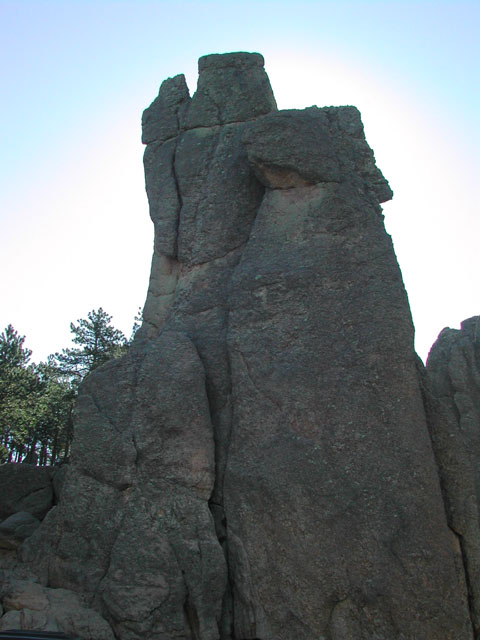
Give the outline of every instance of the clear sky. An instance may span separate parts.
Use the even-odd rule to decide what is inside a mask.
[[[114,325],[129,334],[137,308],[144,305],[154,236],[144,188],[140,126],[141,111],[153,100],[163,79],[184,72],[192,94],[196,87],[198,56],[241,50],[262,52],[279,108],[354,104],[361,110],[367,139],[396,196],[384,206],[387,231],[391,233],[409,297],[416,331],[416,348],[423,359],[442,327],[457,327],[464,318],[480,314],[479,264],[480,92],[480,2],[404,1],[211,1],[0,0],[1,98],[0,245],[0,331],[10,322],[24,336],[36,362],[70,344],[69,324],[100,305],[113,316]]]

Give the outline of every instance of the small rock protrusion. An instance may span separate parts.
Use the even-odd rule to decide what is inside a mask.
[[[179,74],[172,78],[168,78],[161,84],[158,96],[147,109],[144,110],[142,117],[142,143],[147,144],[154,142],[162,142],[173,137],[178,133],[179,127],[179,119],[181,114],[187,107],[190,101],[189,91],[184,74]]]
[[[185,117],[184,128],[189,129],[197,127],[205,127],[248,120],[276,110],[276,103],[268,77],[264,69],[264,61],[262,56],[257,53],[238,52],[225,54],[214,54],[201,57],[198,64],[199,72],[198,86]]]

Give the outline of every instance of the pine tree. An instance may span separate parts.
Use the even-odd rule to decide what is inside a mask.
[[[127,340],[122,332],[110,325],[112,318],[100,307],[97,311],[93,310],[88,313],[88,318],[76,320],[78,324],[71,323],[70,328],[73,335],[72,342],[80,346],[78,348],[64,349],[50,358],[49,362],[57,367],[64,375],[73,377],[79,382],[89,373],[112,358],[118,357],[126,353],[128,346]]]
[[[8,326],[0,336],[0,462],[20,462],[44,465],[52,465],[68,457],[73,433],[72,413],[79,383],[89,373],[108,360],[122,355],[127,351],[129,343],[123,334],[111,325],[112,318],[102,309],[90,311],[87,319],[81,319],[70,325],[76,348],[66,349],[49,357],[48,363],[30,364],[31,351],[24,347],[25,337],[19,335],[12,325]],[[135,319],[134,332],[137,328],[141,319],[139,314]]]
[[[22,459],[28,442],[31,425],[35,422],[38,397],[41,391],[41,386],[35,372],[34,367],[28,364],[32,352],[24,347],[25,337],[19,335],[12,325],[8,325],[0,336],[0,460],[7,461]]]

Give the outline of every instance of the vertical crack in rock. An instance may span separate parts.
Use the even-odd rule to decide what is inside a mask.
[[[196,345],[207,374],[207,393],[211,418],[215,433],[215,486],[209,503],[218,538],[224,550],[227,542],[226,521],[223,506],[223,483],[231,421],[231,388],[226,340],[228,309],[226,303],[232,274],[246,244],[264,189],[253,177],[240,142],[244,119],[250,119],[256,108],[256,100],[263,100],[260,92],[254,100],[249,97],[238,112],[225,105],[229,97],[221,93],[222,108],[215,94],[216,88],[202,85],[203,80],[199,80],[199,88],[185,117],[185,130],[177,146],[175,157],[175,169],[176,181],[182,204],[178,232],[178,254],[182,269],[169,322],[170,326],[186,331]],[[227,590],[223,607],[222,637],[229,637],[231,622],[225,622],[230,597]],[[196,302],[194,286],[205,291],[204,299]],[[207,326],[210,317],[218,329],[215,336]],[[216,72],[210,66],[210,72],[222,83],[222,72]],[[212,340],[217,344],[213,353],[205,350],[212,349]],[[206,302],[210,297],[214,298],[213,305]],[[219,381],[219,372],[223,369],[223,376]],[[223,122],[232,123],[222,128]],[[228,551],[225,556],[228,567]],[[237,65],[235,57],[231,64]]]
[[[174,152],[172,159],[172,173],[175,185],[178,201],[177,215],[176,216],[174,234],[174,257],[177,258],[178,254],[178,237],[180,221],[180,217],[182,206],[183,206],[182,197],[177,176],[176,167],[176,159],[178,147],[178,137],[177,139]]]
[[[113,421],[107,412],[103,412],[98,399],[96,393],[92,390],[90,394],[90,397],[98,413],[105,416],[109,424],[117,433],[121,433],[121,431],[117,424]]]
[[[89,604],[92,604],[93,600],[99,598],[101,591],[102,583],[105,579],[109,571],[112,557],[112,553],[115,545],[122,531],[122,530],[126,516],[127,515],[123,513],[114,537],[110,542],[106,555],[105,567],[102,575],[98,579],[98,581],[92,595],[92,602]],[[106,610],[108,613],[108,608],[104,606],[103,609],[104,616]]]
[[[477,604],[475,601],[475,587],[470,578],[472,574],[471,569],[471,554],[469,553],[468,544],[465,543],[464,537],[453,529],[451,525],[449,525],[451,531],[456,540],[457,540],[460,551],[461,565],[458,570],[459,572],[463,572],[466,588],[465,596],[468,603],[468,610],[472,627],[474,640],[478,640],[479,636]]]
[[[235,639],[234,620],[234,604],[233,595],[234,589],[232,568],[229,555],[228,536],[228,525],[224,503],[224,489],[225,471],[227,464],[232,432],[233,410],[232,401],[232,381],[231,358],[228,342],[230,311],[227,305],[225,334],[225,346],[227,366],[229,407],[228,426],[228,432],[226,436],[225,448],[222,459],[217,444],[216,449],[216,476],[213,494],[220,500],[220,504],[211,502],[210,507],[214,519],[217,536],[224,552],[227,569],[227,585],[223,596],[220,626],[220,640],[231,640]],[[232,278],[230,280],[228,288],[227,304],[231,293]],[[235,266],[236,267],[241,259],[241,254]]]
[[[231,396],[232,392],[231,375],[231,358],[228,346],[229,301],[232,279],[236,268],[241,260],[243,252],[248,243],[248,238],[238,246],[222,255],[198,265],[199,266],[218,261],[230,256],[234,259],[229,266],[230,274],[226,282],[224,302],[221,306],[222,316],[223,335],[221,348],[226,358],[225,382],[226,386],[224,401],[228,412],[220,424],[217,418],[217,404],[211,385],[207,384],[207,396],[209,403],[210,418],[214,427],[215,441],[215,482],[209,502],[209,506],[213,519],[216,535],[224,554],[227,571],[227,583],[222,602],[222,609],[219,630],[221,640],[229,640],[234,638],[233,607],[233,580],[229,558],[228,541],[228,525],[223,502],[223,487],[225,471],[230,443],[232,423],[232,411]],[[207,383],[212,373],[205,358],[199,352],[207,377]],[[250,232],[254,225],[255,217],[251,220]],[[261,188],[260,193],[264,194]]]
[[[468,454],[457,431],[456,424],[456,411],[450,411],[447,404],[435,392],[435,381],[425,368],[418,356],[416,361],[428,429],[431,437],[445,508],[446,517],[449,528],[458,544],[458,553],[455,553],[456,569],[459,593],[463,596],[464,602],[467,609],[475,639],[479,638],[479,616],[478,587],[480,575],[477,558],[480,558],[480,542],[479,515],[475,497],[474,482],[470,467],[466,461]]]
[[[132,443],[135,449],[135,456],[134,464],[137,469],[141,459],[134,433],[132,433]]]
[[[175,159],[175,178],[179,195],[181,199],[177,236],[178,255],[180,263],[199,264],[206,261],[199,249],[199,241],[204,234],[199,226],[207,203],[216,197],[215,191],[205,188],[211,174],[212,163],[215,161],[219,143],[220,131],[217,127],[203,131],[193,129],[185,132],[180,136],[176,146]],[[191,160],[196,156],[196,163]]]

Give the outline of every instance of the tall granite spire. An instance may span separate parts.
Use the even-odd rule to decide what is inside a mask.
[[[191,99],[183,76],[167,79],[143,117],[146,187],[155,233],[155,246],[143,324],[128,355],[96,370],[84,382],[78,401],[72,461],[60,503],[24,547],[24,558],[33,563],[49,585],[74,588],[106,617],[119,640],[402,640],[472,640],[465,576],[447,523],[413,349],[413,327],[403,283],[379,204],[393,196],[366,142],[359,113],[353,106],[278,111],[260,54],[234,53],[200,58],[198,90]]]

